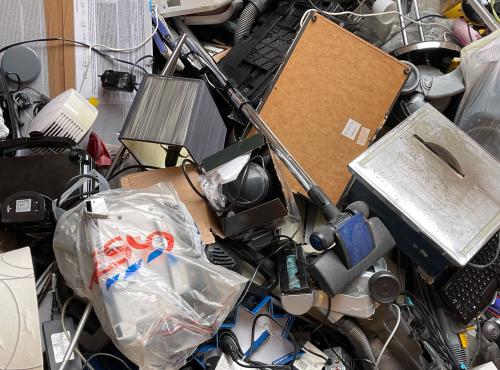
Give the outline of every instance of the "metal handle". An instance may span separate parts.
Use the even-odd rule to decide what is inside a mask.
[[[161,73],[161,76],[172,76],[174,73],[176,68],[177,62],[180,56],[182,49],[187,37],[184,33],[179,40],[168,61]]]
[[[193,52],[197,54],[203,63],[212,73],[217,80],[219,84],[225,87],[231,101],[245,116],[254,127],[264,135],[268,143],[281,160],[308,194],[313,202],[318,206],[327,220],[335,219],[341,213],[335,205],[302,167],[285,147],[255,109],[251,105],[243,94],[238,89],[231,87],[227,78],[219,67],[201,45],[194,39],[187,38],[186,43]],[[312,16],[311,13],[306,21],[310,20]]]
[[[92,303],[88,302],[78,325],[75,331],[75,333],[67,350],[65,354],[59,370],[64,370],[67,365],[76,345],[77,344],[84,327],[92,311]]]
[[[413,0],[413,6],[416,19],[416,21],[420,22],[420,18],[421,18],[419,9],[418,0]],[[425,41],[425,37],[422,26],[419,22],[418,27],[421,40],[421,41]]]
[[[408,45],[408,39],[406,29],[405,21],[403,16],[402,5],[401,0],[396,0],[398,12],[399,12],[400,24],[401,31],[404,45]]]
[[[488,28],[492,31],[500,30],[500,26],[492,16],[482,4],[477,0],[468,0],[468,2],[474,10],[484,22]]]

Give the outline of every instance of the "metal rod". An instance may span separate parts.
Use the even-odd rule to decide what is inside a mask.
[[[404,20],[402,7],[401,0],[396,0],[398,12],[399,12],[400,24],[403,41],[403,42],[405,46],[408,45],[408,39],[406,29],[405,20]]]
[[[177,62],[180,56],[182,48],[186,40],[187,36],[186,34],[183,34],[179,40],[178,40],[177,44],[170,57],[170,58],[161,73],[161,76],[173,76],[174,73],[176,68]]]
[[[230,88],[228,93],[233,103],[236,107],[240,107],[243,113],[246,117],[266,138],[273,149],[286,166],[305,190],[308,191],[316,185],[306,172],[287,150],[254,108],[249,104],[245,96],[235,88]],[[188,39],[186,43],[201,57],[203,62],[211,71],[217,79],[219,83],[224,86],[228,85],[228,80],[224,74],[205,49],[194,40]]]
[[[420,36],[421,41],[425,41],[425,35],[423,30],[423,26],[420,23],[420,18],[421,18],[419,9],[418,0],[413,0],[413,6],[416,19],[419,23],[418,24],[418,28]]]
[[[254,108],[249,104],[245,96],[235,88],[230,88],[228,93],[233,103],[236,107],[240,107],[243,113],[246,117],[266,138],[273,149],[286,166],[295,177],[302,187],[307,191],[316,185],[311,178],[295,159],[286,149],[284,146]],[[204,63],[212,72],[218,80],[218,82],[224,86],[228,84],[228,80],[224,74],[203,47],[193,40],[188,39],[187,43],[202,59]]]
[[[65,354],[59,370],[64,370],[67,365],[77,343],[85,325],[89,317],[92,310],[92,303],[88,302],[83,313],[83,314],[75,331],[75,333]]]
[[[250,104],[245,104],[246,99],[237,89],[230,89],[229,93],[236,106],[241,106],[242,111],[256,129],[260,131],[266,138],[273,149],[281,160],[286,166],[305,190],[308,191],[316,185],[313,180],[288,151],[267,124]]]
[[[500,29],[500,26],[484,6],[477,0],[468,0],[468,2],[490,30],[495,31]]]
[[[120,148],[120,149],[116,155],[116,156],[108,170],[106,174],[106,179],[109,180],[115,170],[122,160],[127,150],[123,144],[122,144]]]
[[[243,94],[229,83],[227,78],[212,58],[197,41],[188,39],[186,43],[212,73],[217,80],[219,84],[225,88],[233,105],[240,110],[254,127],[263,134],[272,150],[276,153],[281,160],[308,194],[312,202],[319,207],[322,213],[327,220],[334,220],[339,216],[340,212],[335,205],[301,166],[281,142],[255,109],[252,106]],[[311,13],[306,20],[306,25],[312,18]]]

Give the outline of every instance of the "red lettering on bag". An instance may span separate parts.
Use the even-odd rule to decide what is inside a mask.
[[[122,237],[118,236],[113,238],[104,244],[103,249],[99,251],[93,250],[94,270],[90,282],[89,289],[92,289],[94,283],[98,284],[99,277],[107,274],[129,261],[132,254],[132,248],[139,250],[143,250],[150,249],[154,251],[159,249],[153,245],[155,238],[160,237],[166,241],[166,246],[162,251],[169,252],[174,248],[174,238],[170,233],[161,231],[154,231],[147,236],[145,242],[141,242],[138,238],[130,235],[125,236],[125,242]],[[102,266],[102,261],[106,262],[104,266]]]

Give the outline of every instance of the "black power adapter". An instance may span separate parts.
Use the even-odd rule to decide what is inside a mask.
[[[63,326],[61,316],[57,302],[56,285],[56,274],[52,273],[52,299],[51,320],[42,323],[42,329],[45,351],[46,362],[49,370],[58,370],[61,366],[65,355],[70,345],[70,340],[74,337],[75,331],[75,326],[71,317],[64,317],[64,329]],[[82,364],[79,357],[73,352],[70,357],[66,367],[66,369],[73,370],[78,370],[82,368]]]
[[[134,74],[127,72],[122,72],[111,70],[107,70],[100,76],[101,80],[102,86],[105,90],[118,91],[133,92],[135,88],[136,82],[136,77]]]
[[[60,317],[55,316],[53,320],[42,323],[43,339],[45,344],[47,365],[49,370],[58,370],[62,363],[65,354],[69,346],[70,342],[64,332]],[[65,369],[72,370],[78,370],[82,368],[82,364],[80,358],[73,352]],[[65,329],[70,338],[73,338],[75,331],[75,326],[73,320],[69,317],[64,320]]]

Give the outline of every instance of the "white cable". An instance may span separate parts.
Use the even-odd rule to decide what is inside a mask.
[[[397,310],[398,316],[396,323],[390,335],[382,348],[381,352],[379,354],[375,364],[375,368],[373,369],[377,370],[380,362],[385,351],[388,345],[392,339],[396,332],[399,326],[401,319],[401,313],[400,308],[396,304],[392,304],[393,307]]]
[[[95,44],[91,45],[90,49],[93,48],[97,48],[97,47],[105,49],[109,51],[124,53],[131,52],[136,50],[142,47],[148,43],[153,37],[157,31],[158,29],[159,22],[158,9],[156,5],[155,6],[155,23],[156,25],[152,34],[141,43],[138,45],[133,47],[127,48],[116,48],[105,46],[107,45]]]
[[[320,11],[316,9],[308,9],[303,15],[300,21],[300,26],[303,27],[306,18],[309,14],[313,12],[317,12],[332,16],[351,15],[359,17],[366,17],[379,16],[391,14],[396,14],[404,18],[410,22],[417,25],[426,26],[436,26],[444,28],[448,31],[453,33],[453,31],[447,27],[437,22],[433,22],[425,23],[411,19],[411,18],[398,11],[390,11],[378,13],[360,14],[349,11],[335,12]]]
[[[86,367],[89,367],[89,362],[94,358],[100,356],[109,357],[114,359],[118,361],[123,365],[125,366],[125,369],[131,370],[131,369],[126,362],[122,359],[114,355],[108,353],[104,353],[100,352],[101,353],[97,353],[90,355],[84,364],[83,363],[82,370],[85,370]]]
[[[87,62],[82,81],[79,88],[78,92],[80,93],[87,78],[89,68],[92,61],[92,50],[97,48],[119,53],[126,53],[134,51],[146,45],[153,37],[157,31],[159,26],[159,22],[158,9],[155,4],[155,23],[156,25],[152,33],[142,42],[138,45],[133,47],[127,48],[115,48],[100,44],[97,43],[89,45],[88,52]],[[110,58],[114,60],[113,56],[109,56]]]

